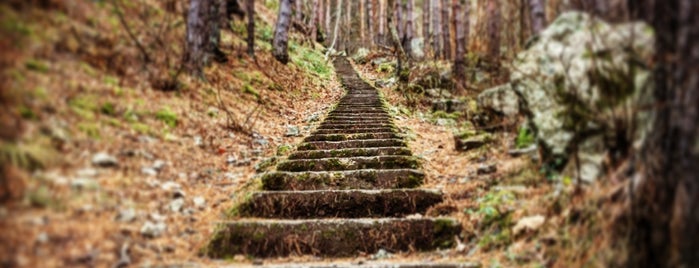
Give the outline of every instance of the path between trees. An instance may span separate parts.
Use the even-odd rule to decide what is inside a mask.
[[[293,255],[310,255],[330,257],[344,257],[375,253],[383,249],[389,252],[425,251],[452,247],[462,230],[460,223],[454,219],[424,217],[428,208],[443,201],[443,195],[439,190],[419,189],[425,179],[418,159],[412,155],[401,135],[394,125],[376,89],[362,80],[345,58],[337,58],[335,65],[347,93],[319,127],[297,147],[297,151],[278,164],[275,171],[264,174],[262,178],[263,191],[254,193],[235,210],[242,219],[223,224],[212,239],[207,251],[208,255],[215,258],[224,258],[239,254],[258,257],[273,257]]]

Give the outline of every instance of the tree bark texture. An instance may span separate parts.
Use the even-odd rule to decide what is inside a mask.
[[[638,14],[640,19],[651,17],[656,36],[656,65],[654,69],[655,95],[657,102],[655,125],[644,150],[639,154],[639,176],[635,176],[632,196],[631,231],[628,254],[628,267],[699,267],[699,190],[699,104],[699,52],[699,2],[692,0],[672,0],[658,1],[644,0],[637,6],[633,6],[632,14]],[[643,15],[638,11],[651,12]]]
[[[500,28],[501,21],[501,17],[500,6],[498,2],[494,0],[490,0],[487,4],[488,22],[488,37],[489,41],[488,46],[488,54],[492,62],[496,64],[499,62],[501,41],[501,26]]]
[[[324,17],[325,31],[325,36],[329,37],[325,39],[329,39],[331,31],[331,19],[332,17],[331,12],[332,8],[330,0],[323,0],[324,2],[325,13]]]
[[[456,44],[453,68],[453,73],[454,77],[457,82],[457,89],[462,90],[465,88],[466,74],[465,66],[466,50],[466,36],[468,24],[466,18],[468,15],[468,9],[469,1],[463,0],[453,0],[454,25],[456,38]]]
[[[377,43],[383,44],[385,40],[386,20],[386,12],[387,14],[386,7],[386,0],[379,0],[379,21],[378,38]]]
[[[413,50],[412,45],[412,41],[414,38],[414,0],[408,0],[406,4],[406,12],[405,16],[406,20],[405,33],[405,37],[403,41],[403,48],[407,48],[409,56],[412,58],[415,55],[412,55]]]
[[[294,3],[294,0],[281,0],[276,24],[275,28],[275,32],[272,44],[273,50],[273,55],[280,63],[287,64],[289,60],[288,49],[288,35],[292,12],[292,7]]]
[[[247,52],[250,56],[254,57],[255,37],[255,24],[254,17],[255,13],[254,4],[254,0],[247,0],[246,8],[247,10],[247,47]]]
[[[374,9],[373,0],[366,0],[366,20],[368,45],[369,47],[373,47],[374,39]]]
[[[318,37],[317,33],[318,27],[318,12],[319,4],[320,0],[311,0],[312,2],[312,9],[308,27],[310,31],[311,37],[312,42],[316,42]]]
[[[443,58],[446,60],[451,60],[452,58],[451,44],[450,21],[450,6],[446,0],[442,4],[441,15],[442,19],[442,32],[443,54]]]
[[[423,53],[426,55],[428,54],[428,44],[431,44],[430,31],[430,13],[431,15],[430,8],[430,0],[423,0],[422,11],[422,22],[423,26],[422,30],[424,49]]]
[[[203,78],[203,69],[210,61],[211,55],[210,51],[212,36],[211,30],[212,30],[210,17],[214,4],[214,0],[191,0],[187,16],[187,27],[186,36],[187,52],[185,55],[185,67],[191,75]]]
[[[432,44],[434,55],[434,59],[438,59],[442,57],[442,46],[441,19],[440,0],[432,0],[431,4],[432,32]]]
[[[301,23],[303,19],[303,0],[292,0],[295,1],[295,6],[294,10],[295,20],[299,23]],[[280,0],[282,1],[284,0]]]
[[[530,10],[531,22],[531,26],[532,34],[536,35],[540,33],[544,28],[546,23],[545,20],[545,7],[542,0],[529,0]]]

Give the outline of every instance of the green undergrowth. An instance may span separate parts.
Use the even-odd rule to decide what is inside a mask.
[[[303,70],[308,74],[312,76],[316,76],[323,80],[328,80],[333,74],[333,69],[329,61],[326,61],[323,54],[318,50],[310,47],[299,45],[295,40],[289,40],[289,53],[292,62]]]

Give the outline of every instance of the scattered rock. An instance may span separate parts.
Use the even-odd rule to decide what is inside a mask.
[[[652,70],[647,63],[652,61],[654,53],[653,31],[651,27],[641,22],[612,25],[590,15],[579,12],[568,12],[561,15],[534,39],[525,51],[519,53],[513,63],[511,82],[513,90],[521,97],[522,109],[526,110],[530,129],[535,129],[537,141],[547,158],[541,160],[555,167],[557,162],[568,163],[566,167],[556,167],[564,170],[564,174],[575,177],[578,169],[571,166],[577,161],[568,161],[572,141],[577,143],[580,163],[585,169],[579,175],[583,181],[592,182],[604,173],[603,159],[612,151],[624,151],[641,148],[652,127],[653,116],[651,110],[637,110],[655,103],[652,92]],[[624,142],[614,142],[625,148],[607,148],[605,139]],[[621,116],[621,111],[639,111],[628,116]],[[586,133],[599,133],[592,136]]]
[[[534,216],[526,217],[519,220],[513,228],[513,232],[515,236],[523,232],[524,231],[535,231],[541,227],[544,223],[545,221],[545,217],[541,215],[536,215]]]
[[[135,220],[137,215],[135,209],[131,208],[127,208],[129,209],[123,209],[119,211],[116,217],[116,220],[120,222],[131,222]]]
[[[155,169],[148,167],[144,167],[141,169],[141,173],[148,176],[155,176],[157,175],[157,171]]]
[[[456,125],[456,121],[454,119],[448,118],[438,118],[435,122],[436,125],[441,126],[454,126]]]
[[[98,176],[99,175],[99,171],[97,169],[89,168],[85,168],[77,171],[76,174],[78,177],[82,177],[93,178]]]
[[[184,206],[185,202],[184,198],[176,198],[170,202],[168,206],[171,212],[180,212]]]
[[[156,170],[156,171],[160,171],[165,167],[166,163],[165,161],[161,160],[158,160],[154,161],[152,168]]]
[[[380,79],[375,82],[375,86],[381,88],[385,88],[393,86],[397,82],[397,78],[396,77],[392,77],[384,80]]]
[[[537,153],[538,151],[538,146],[535,144],[533,144],[529,146],[524,148],[518,149],[513,149],[508,152],[510,156],[517,157],[524,155],[533,155]]]
[[[193,137],[195,147],[196,146],[204,148],[202,147],[204,147],[203,138],[200,136],[195,136],[196,137]]]
[[[497,171],[497,167],[496,164],[481,164],[477,169],[477,174],[479,175],[483,175],[495,173]]]
[[[478,106],[480,110],[488,110],[507,116],[516,116],[519,112],[519,98],[516,93],[512,88],[512,87],[509,83],[486,90],[479,94],[477,98],[478,102]]]
[[[118,162],[117,158],[104,152],[99,152],[92,157],[92,164],[96,166],[103,167],[114,167],[118,166],[119,162]]]
[[[49,242],[49,237],[47,233],[45,232],[41,232],[36,238],[36,242],[40,244],[44,244],[48,242]]]
[[[163,222],[159,222],[155,223],[150,221],[146,221],[142,227],[140,231],[141,235],[148,238],[153,238],[158,237],[163,234],[166,230],[167,229],[167,225]]]
[[[85,178],[76,178],[71,181],[71,187],[76,190],[94,190],[99,189],[100,186],[98,182],[93,179]]]
[[[370,51],[368,49],[364,48],[359,48],[355,54],[355,55],[352,56],[353,60],[358,64],[364,64],[367,62],[367,58],[369,54]]]
[[[141,135],[138,137],[138,141],[142,143],[146,143],[150,144],[155,143],[158,141],[157,139],[152,137],[148,135]]]
[[[119,259],[117,263],[115,264],[115,268],[122,268],[127,267],[131,264],[131,260],[129,254],[129,245],[128,243],[124,243],[121,248],[119,252]]]
[[[373,255],[372,256],[371,260],[379,260],[389,258],[393,255],[384,249],[380,249]]]
[[[304,120],[306,123],[317,122],[320,120],[320,113],[314,113],[305,118],[305,120]]]
[[[300,135],[300,132],[298,126],[287,126],[287,129],[285,135],[287,137],[295,137]]]
[[[200,196],[196,196],[198,197],[194,197],[193,200],[194,206],[198,208],[205,208],[206,204],[205,198]]]
[[[418,60],[424,58],[424,38],[419,37],[421,38],[413,38],[410,42],[408,50],[411,55],[413,59],[417,59]]]
[[[452,95],[448,90],[439,88],[430,88],[425,90],[425,95],[432,98],[450,98],[453,96]]]
[[[468,151],[480,148],[492,141],[492,136],[486,133],[474,136],[465,138],[463,138],[463,135],[454,135],[455,143],[455,149],[458,151]]]
[[[169,181],[165,182],[160,185],[161,189],[162,189],[166,191],[172,191],[179,190],[181,189],[181,185],[175,182]]]
[[[460,112],[464,112],[466,109],[466,104],[460,100],[456,99],[440,99],[432,101],[432,110],[433,112],[438,111],[443,111],[449,113]]]

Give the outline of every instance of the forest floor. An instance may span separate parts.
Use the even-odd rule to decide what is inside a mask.
[[[3,91],[0,100],[3,105],[0,135],[3,139],[0,149],[2,160],[17,167],[4,168],[3,203],[0,207],[0,267],[112,266],[118,263],[143,265],[168,264],[207,266],[251,264],[260,262],[242,255],[229,260],[212,260],[199,256],[215,228],[235,202],[258,186],[258,174],[289,153],[315,126],[344,93],[336,79],[331,63],[324,61],[320,46],[308,47],[292,41],[290,48],[292,63],[280,66],[271,56],[269,41],[275,7],[259,6],[256,60],[243,53],[243,21],[234,21],[232,31],[224,31],[222,42],[230,61],[208,68],[206,82],[181,76],[177,91],[161,91],[148,83],[149,71],[163,66],[141,66],[137,50],[118,23],[118,17],[103,6],[91,2],[72,6],[41,8],[23,5],[0,4],[1,33],[12,38],[0,40]],[[528,157],[510,157],[517,130],[494,133],[488,146],[468,152],[455,151],[454,133],[468,127],[464,116],[437,113],[425,106],[409,106],[405,97],[393,87],[379,88],[414,154],[422,159],[427,178],[424,187],[444,190],[448,200],[427,214],[452,216],[462,222],[467,234],[456,248],[430,253],[368,254],[348,259],[323,259],[307,256],[263,260],[267,263],[309,262],[469,262],[491,267],[547,266],[562,258],[586,263],[591,257],[573,249],[598,247],[604,237],[580,240],[575,237],[593,237],[599,230],[587,228],[590,221],[601,221],[604,217],[596,212],[596,205],[573,195],[572,186],[558,188],[539,172],[538,163]],[[389,76],[368,64],[354,66],[370,84]],[[164,43],[181,44],[183,27],[179,18],[171,18],[174,32],[164,35]],[[109,18],[97,22],[79,13]],[[152,21],[169,18],[158,12]],[[454,119],[454,124],[444,125],[440,119]]]

